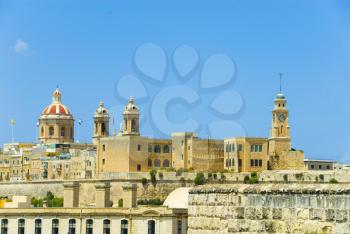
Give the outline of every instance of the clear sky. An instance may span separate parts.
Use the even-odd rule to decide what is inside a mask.
[[[283,90],[288,100],[293,147],[305,150],[306,157],[350,161],[350,1],[318,1],[304,0],[262,1],[258,0],[174,1],[76,1],[68,0],[46,1],[0,0],[0,144],[11,141],[10,119],[14,118],[16,122],[14,133],[16,141],[35,141],[37,119],[45,106],[51,103],[51,95],[58,84],[63,94],[63,101],[73,113],[75,118],[84,120],[80,132],[80,141],[91,141],[93,112],[102,98],[115,118],[115,128],[119,128],[121,116],[121,106],[126,103],[126,97],[133,95],[140,106],[142,117],[142,134],[152,136],[165,137],[168,131],[186,130],[180,125],[190,119],[189,128],[198,126],[199,135],[222,138],[240,135],[268,137],[274,98],[279,88],[278,73],[283,72]],[[223,85],[219,87],[204,88],[213,81]],[[217,108],[208,106],[222,94],[216,103]],[[190,105],[186,104],[182,97],[195,101]],[[167,94],[172,97],[164,104]],[[164,111],[169,124],[162,117]],[[185,79],[180,76],[189,71]],[[230,80],[224,83],[225,76]]]

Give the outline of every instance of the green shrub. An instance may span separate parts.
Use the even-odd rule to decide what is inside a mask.
[[[164,201],[162,201],[162,200],[158,198],[153,198],[155,199],[141,199],[137,201],[138,205],[156,206],[158,206],[163,205]]]
[[[156,178],[157,172],[156,170],[151,170],[150,173],[150,179],[153,186],[156,186],[157,180]]]
[[[335,184],[339,182],[334,178],[331,178],[329,181],[329,183]]]
[[[208,179],[211,179],[213,175],[210,171],[208,174]]]
[[[184,177],[181,177],[180,180],[180,182],[184,184],[186,182]]]
[[[184,170],[183,168],[178,168],[180,169],[176,170],[176,176],[181,176],[183,174]]]
[[[142,178],[141,181],[142,185],[145,186],[146,186],[148,182],[147,178]]]
[[[302,180],[303,178],[303,174],[302,173],[298,173],[295,175],[297,180]]]
[[[249,184],[250,182],[250,178],[247,174],[244,178],[244,182],[245,184]]]
[[[320,181],[323,182],[324,182],[324,176],[325,175],[321,174],[319,176]]]
[[[286,174],[284,174],[283,177],[284,182],[288,182],[288,175]]]
[[[121,207],[119,208],[123,207],[123,199],[119,199],[118,202],[118,207]]]
[[[163,173],[162,172],[158,172],[158,176],[161,181],[164,177]]]
[[[204,174],[200,172],[201,173],[197,173],[195,178],[194,181],[195,185],[202,185],[206,183],[206,180]]]
[[[220,176],[221,180],[225,180],[226,178],[225,174],[224,173],[220,173]]]
[[[214,180],[218,179],[217,178],[217,174],[215,172],[213,175]]]
[[[249,183],[251,184],[255,184],[259,183],[259,177],[256,172],[252,172],[254,173],[251,173],[251,178],[250,176]]]

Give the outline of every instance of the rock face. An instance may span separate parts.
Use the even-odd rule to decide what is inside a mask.
[[[338,184],[334,185],[330,184],[279,184],[245,185],[210,185],[198,187],[190,190],[189,203],[189,227],[188,234],[231,233],[321,233],[350,233],[350,184]]]

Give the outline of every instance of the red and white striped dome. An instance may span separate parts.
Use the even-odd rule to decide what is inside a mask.
[[[52,104],[46,107],[42,113],[42,115],[72,115],[70,111],[66,106],[62,104],[61,100],[61,96],[62,96],[60,91],[58,88],[54,91],[53,95],[53,99]]]
[[[71,113],[69,109],[65,106],[62,104],[52,104],[45,108],[45,109],[42,114],[49,115],[51,114],[56,115],[71,115]]]

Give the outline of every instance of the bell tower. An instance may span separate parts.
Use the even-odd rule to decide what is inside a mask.
[[[93,140],[93,144],[97,145],[98,144],[98,140],[103,137],[108,137],[109,135],[109,124],[110,118],[108,110],[105,107],[103,102],[101,101],[99,104],[99,106],[95,112],[94,115],[94,129]]]
[[[289,116],[289,112],[286,106],[287,103],[285,95],[282,93],[281,76],[280,74],[280,90],[276,97],[274,101],[274,108],[272,111],[272,126],[270,130],[269,149],[269,155],[280,155],[283,151],[287,151],[291,150],[291,144],[290,129],[288,121]]]
[[[125,106],[123,115],[124,117],[123,131],[122,135],[134,135],[138,136],[140,135],[139,130],[139,112],[138,108],[135,103],[133,97],[130,97],[130,98],[127,105]]]

